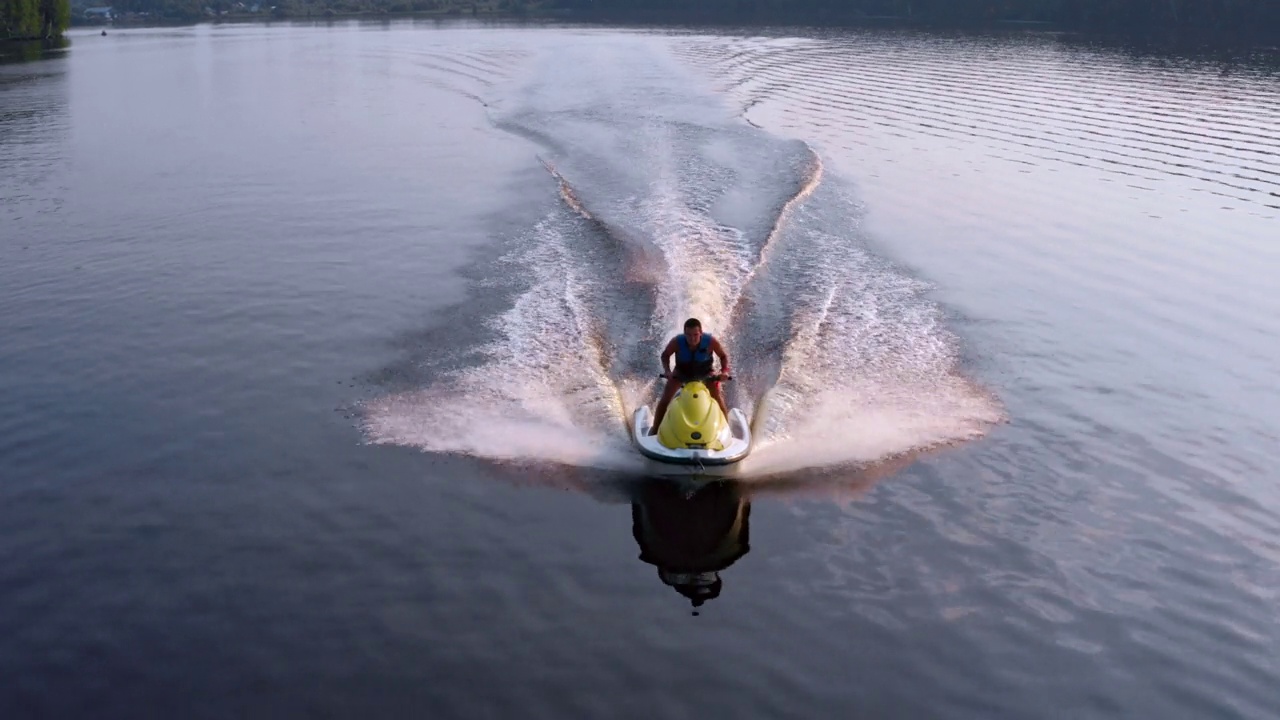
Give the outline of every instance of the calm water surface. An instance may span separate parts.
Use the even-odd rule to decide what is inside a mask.
[[[0,69],[0,717],[31,717],[1128,717],[1275,718],[1280,712],[1280,437],[1280,79],[1271,65],[1130,54],[1044,35],[944,36],[896,32],[694,32],[394,23],[162,29],[76,35],[66,52]],[[629,448],[624,417],[652,396],[657,349],[693,313],[729,344],[738,376],[730,397],[756,420],[758,447],[729,481],[661,478]]]

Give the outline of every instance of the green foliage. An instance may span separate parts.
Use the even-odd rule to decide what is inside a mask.
[[[1042,22],[1081,29],[1138,31],[1164,29],[1214,30],[1251,35],[1280,35],[1280,0],[549,0],[548,5],[587,15],[646,18],[692,18],[717,21],[817,22],[864,19],[872,17],[894,17],[909,21],[955,25],[988,23],[1001,21]]]
[[[40,12],[44,22],[51,30],[51,35],[60,36],[70,23],[71,9],[69,0],[40,0]]]
[[[907,22],[963,25],[1002,22],[1044,22],[1067,28],[1130,32],[1161,30],[1217,31],[1241,36],[1280,36],[1280,0],[242,0],[246,6],[260,2],[262,15],[319,17],[362,13],[525,14],[547,11],[588,18],[723,22],[832,23],[894,17]],[[0,0],[0,37],[40,37],[60,34],[70,18],[69,0]],[[206,17],[206,6],[216,14],[243,12],[234,6],[236,0],[102,0],[114,7],[117,15],[137,13],[153,19],[198,20]]]
[[[0,0],[0,36],[11,38],[49,38],[60,37],[69,24],[71,11],[69,0]]]

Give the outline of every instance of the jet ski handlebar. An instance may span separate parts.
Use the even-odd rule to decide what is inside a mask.
[[[733,380],[733,377],[728,375],[718,374],[720,375],[709,375],[704,377],[687,379],[686,382],[693,380],[699,380],[713,382],[725,382]],[[657,377],[665,379],[671,378],[671,374],[659,374]]]

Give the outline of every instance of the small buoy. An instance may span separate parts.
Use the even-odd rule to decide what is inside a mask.
[[[107,34],[107,33],[104,29],[101,33],[102,36],[106,36]]]

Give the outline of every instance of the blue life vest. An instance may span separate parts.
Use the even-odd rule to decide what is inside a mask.
[[[712,370],[712,354],[710,350],[712,335],[704,332],[696,348],[691,348],[685,335],[681,334],[677,336],[676,371],[683,375],[710,374]]]

